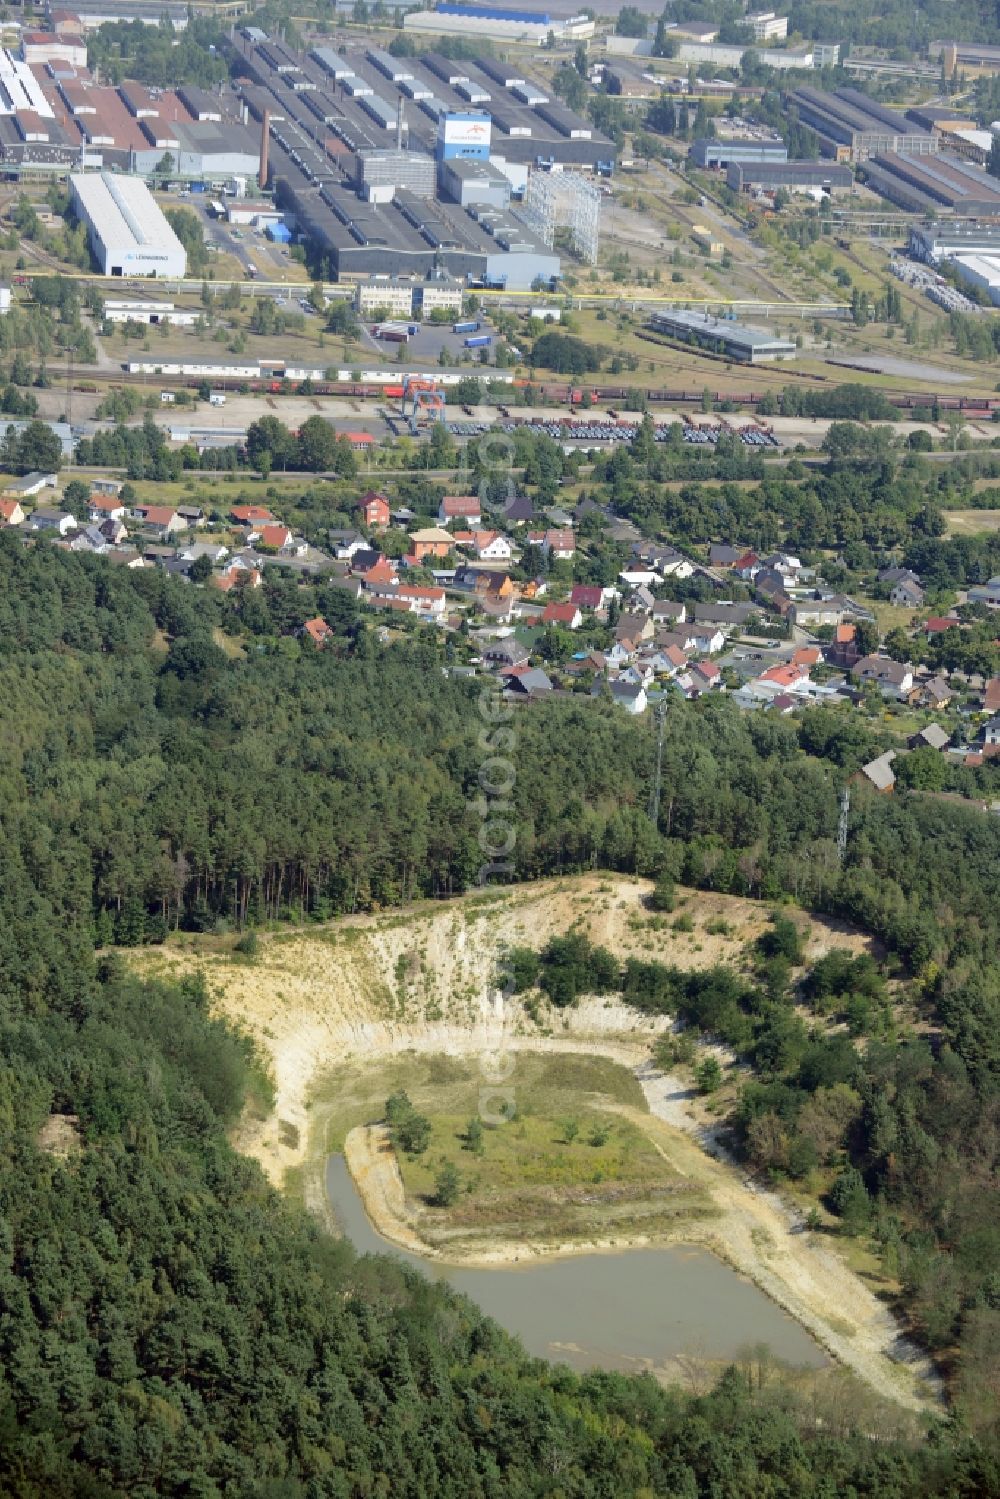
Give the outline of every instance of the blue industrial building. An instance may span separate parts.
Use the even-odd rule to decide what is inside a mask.
[[[543,26],[553,26],[553,20],[549,13],[531,11],[500,6],[453,3],[440,3],[435,8],[436,13],[476,19],[485,19]]]
[[[439,163],[458,159],[488,162],[490,158],[492,123],[491,116],[483,110],[449,112],[441,115],[438,125],[436,156]]]

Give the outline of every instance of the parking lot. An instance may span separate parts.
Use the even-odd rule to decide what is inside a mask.
[[[465,420],[448,418],[447,428],[455,437],[470,438],[481,436],[493,429],[511,433],[526,426],[544,433],[560,443],[569,441],[608,445],[633,442],[639,430],[639,422],[620,422],[598,418],[588,421],[531,419],[521,420],[510,418],[494,424],[482,419]],[[725,431],[729,430],[747,447],[776,448],[781,444],[771,431],[750,424],[740,429],[726,428],[716,424],[699,425],[683,422],[682,427],[682,441],[692,445],[716,445]],[[655,441],[661,444],[670,440],[671,423],[655,426]]]

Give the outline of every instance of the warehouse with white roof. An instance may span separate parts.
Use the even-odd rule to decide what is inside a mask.
[[[144,182],[137,178],[102,172],[89,174],[71,174],[70,181],[74,209],[80,221],[86,225],[92,251],[104,275],[115,277],[145,276],[183,278],[186,272],[186,252]]]

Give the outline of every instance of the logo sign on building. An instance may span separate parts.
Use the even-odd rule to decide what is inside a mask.
[[[461,115],[447,115],[443,121],[443,140],[446,145],[458,145],[462,146],[489,145],[491,137],[491,123],[488,118],[476,116],[472,117]]]

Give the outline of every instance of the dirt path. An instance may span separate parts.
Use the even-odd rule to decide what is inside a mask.
[[[295,1171],[308,1208],[329,1223],[331,1215],[325,1192],[326,1120],[316,1095],[321,1080],[345,1061],[407,1053],[483,1056],[503,1051],[580,1052],[609,1057],[635,1069],[651,1111],[640,1121],[678,1170],[706,1187],[720,1216],[684,1227],[685,1240],[704,1242],[798,1319],[830,1352],[881,1393],[914,1410],[929,1406],[939,1395],[932,1369],[902,1339],[897,1324],[870,1287],[814,1234],[803,1232],[776,1194],[751,1191],[694,1114],[692,1098],[680,1082],[650,1067],[650,1045],[667,1021],[643,1019],[618,1001],[592,998],[538,1026],[518,1003],[500,1002],[493,989],[497,955],[505,946],[528,941],[536,948],[574,923],[621,956],[636,954],[694,968],[732,960],[768,923],[768,906],[731,897],[682,892],[695,930],[685,935],[650,920],[643,904],[649,884],[619,877],[589,876],[499,892],[493,898],[421,905],[408,912],[349,919],[315,931],[263,938],[258,962],[243,964],[216,943],[198,941],[135,954],[135,963],[147,972],[202,971],[217,1010],[248,1029],[270,1061],[275,1085],[275,1112],[265,1121],[246,1121],[237,1144],[257,1158],[278,1186]],[[401,1181],[387,1172],[383,1153],[356,1131],[351,1135],[350,1164],[376,1227],[398,1243],[407,1219]],[[864,950],[868,941],[856,932],[798,914],[811,961],[833,947]],[[415,1234],[404,1247],[427,1252]]]

